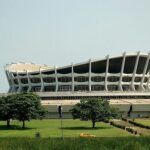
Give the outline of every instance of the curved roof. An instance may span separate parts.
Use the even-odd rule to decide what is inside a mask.
[[[53,71],[55,68],[55,66],[52,66],[42,65],[31,63],[26,63],[20,62],[22,63],[14,63],[6,65],[5,69],[8,70],[10,71],[8,72],[28,72],[26,71],[31,72],[36,72],[40,70],[40,68],[43,72],[44,70],[47,71]],[[92,60],[90,59],[91,62],[94,62],[103,61],[107,59],[107,57],[110,59],[122,58],[123,56],[123,54],[121,55],[110,57],[108,56],[110,55],[108,55],[102,59],[92,59]],[[84,65],[89,63],[89,60],[87,61],[74,64],[73,63],[69,65],[59,67],[56,69],[63,69],[73,66],[71,65],[76,66]],[[138,52],[137,52],[133,53],[128,53],[124,52],[126,55],[126,57],[136,56]],[[141,54],[139,55],[145,57],[149,54],[147,53],[145,53],[139,52]]]
[[[39,71],[40,69],[43,70],[52,69],[55,67],[49,67],[51,66],[37,64],[29,63],[14,63],[12,64],[6,65],[6,69],[7,69],[11,72],[27,72],[25,71],[32,72]]]

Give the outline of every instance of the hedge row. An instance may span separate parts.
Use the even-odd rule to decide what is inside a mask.
[[[138,126],[142,128],[150,129],[150,126],[145,125],[137,122],[131,121],[133,120],[128,120],[128,122],[136,126]]]
[[[126,126],[124,125],[116,124],[115,122],[111,121],[110,124],[114,126],[125,130]]]
[[[121,118],[122,120],[127,122],[128,120],[125,118]]]
[[[149,126],[136,122],[133,121],[125,118],[122,118],[122,120],[130,123],[136,126],[143,128],[150,129],[150,126]]]
[[[133,134],[137,134],[137,131],[132,128],[128,127],[127,126],[125,130],[132,133]]]
[[[132,128],[128,127],[127,127],[124,125],[116,124],[115,122],[111,121],[110,124],[114,126],[125,130],[133,134],[137,134],[137,131]]]

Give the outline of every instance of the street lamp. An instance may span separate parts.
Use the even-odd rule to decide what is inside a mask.
[[[63,116],[62,111],[63,109],[61,105],[59,105],[58,108],[59,117],[61,120],[61,130],[62,140],[63,138]]]

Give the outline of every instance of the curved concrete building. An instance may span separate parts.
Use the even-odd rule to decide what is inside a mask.
[[[106,56],[104,59],[92,60],[90,59],[86,62],[79,63],[57,68],[54,66],[40,65],[29,63],[14,63],[6,65],[5,70],[8,80],[10,88],[8,93],[21,92],[36,92],[41,98],[41,102],[44,107],[50,112],[48,117],[53,118],[58,117],[57,112],[57,105],[63,105],[63,113],[65,114],[65,118],[71,117],[69,110],[71,106],[79,102],[81,98],[92,97],[98,97],[106,99],[110,101],[110,106],[119,108],[121,112],[126,115],[130,113],[133,117],[146,117],[150,116],[150,53],[143,53],[139,52],[135,53],[126,53],[126,52],[119,56],[113,57]],[[132,112],[129,111],[132,104]]]
[[[5,69],[7,77],[9,82],[10,88],[9,92],[39,92],[55,92],[78,91],[100,91],[98,92],[107,91],[149,91],[150,89],[149,85],[150,75],[150,64],[149,60],[150,58],[150,54],[137,52],[132,54],[130,53],[125,53],[121,56],[113,57],[106,56],[106,58],[97,60],[89,60],[89,61],[77,64],[73,64],[63,67],[57,68],[53,66],[51,67],[44,65],[40,65],[25,63],[13,63],[9,65],[6,65]]]

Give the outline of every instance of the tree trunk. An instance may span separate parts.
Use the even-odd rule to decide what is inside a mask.
[[[95,128],[95,122],[96,121],[92,120],[92,128]]]
[[[25,129],[25,120],[23,120],[22,128]]]
[[[10,119],[8,119],[7,122],[7,128],[11,127],[10,126]]]

